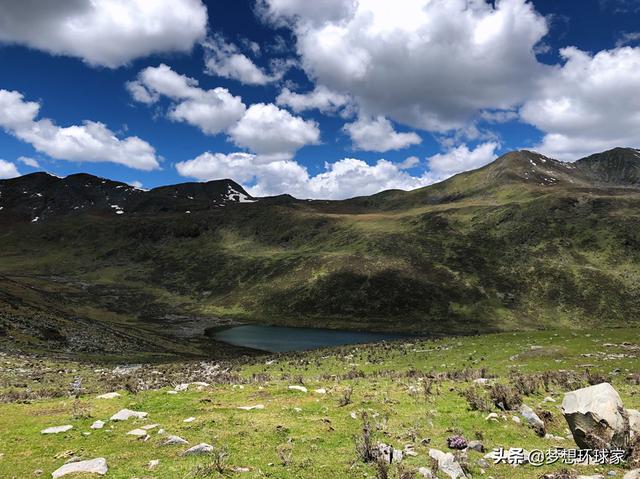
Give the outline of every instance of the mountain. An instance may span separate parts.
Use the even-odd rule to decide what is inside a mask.
[[[60,179],[41,173],[0,182],[0,347],[113,354],[120,350],[173,354],[226,354],[224,346],[206,341],[204,331],[229,321],[439,334],[564,327],[636,325],[640,317],[640,155],[639,150],[619,148],[570,163],[560,162],[531,151],[514,151],[475,171],[463,173],[435,185],[408,192],[395,190],[343,201],[297,200],[291,197],[253,198],[232,180],[177,185],[142,191],[123,184],[83,174]]]
[[[241,186],[231,180],[221,180],[204,183],[189,183],[157,188],[145,191],[127,184],[85,174],[76,174],[61,178],[40,172],[27,175],[14,179],[0,181],[0,221],[11,222],[25,220],[36,222],[67,215],[79,215],[87,213],[111,215],[122,215],[128,213],[154,213],[196,211],[208,210],[234,203],[251,202],[255,201]]]

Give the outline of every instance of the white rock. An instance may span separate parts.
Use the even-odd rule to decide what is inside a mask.
[[[150,460],[148,464],[148,468],[149,470],[153,470],[157,468],[160,463],[160,461],[158,460]]]
[[[544,423],[534,411],[533,409],[526,405],[522,404],[520,407],[520,413],[527,423],[531,426],[541,431],[544,431]]]
[[[105,423],[104,421],[98,420],[97,420],[89,427],[92,429],[101,429],[104,427]]]
[[[143,437],[147,435],[147,431],[146,431],[143,429],[137,428],[139,429],[130,430],[132,431],[127,432],[127,435],[130,435],[138,437]]]
[[[629,420],[630,432],[630,439],[633,440],[637,437],[640,437],[640,412],[636,410],[632,409],[627,409],[626,412],[628,416]]]
[[[454,455],[450,453],[445,453],[436,449],[429,449],[429,456],[437,461],[440,470],[452,479],[465,478],[467,477],[464,472],[460,464],[456,460]]]
[[[419,474],[425,479],[438,479],[432,474],[431,470],[425,467],[420,467],[418,470],[418,474]]]
[[[570,392],[565,395],[562,405],[564,416],[570,428],[576,443],[581,449],[625,449],[629,439],[629,421],[624,412],[623,404],[616,390],[607,382]]]
[[[163,443],[163,445],[181,445],[188,444],[188,441],[178,436],[172,435],[167,438]]]
[[[549,396],[548,396],[544,398],[543,402],[548,403],[555,403],[556,401],[555,399]]]
[[[183,420],[184,423],[190,423],[194,421],[195,421],[196,418],[194,417],[190,417]]]
[[[400,463],[403,458],[403,452],[390,446],[380,442],[377,446],[378,455],[384,461],[389,464],[396,463]]]
[[[146,412],[140,412],[134,411],[127,409],[122,409],[117,413],[113,415],[110,419],[113,421],[123,421],[127,420],[131,418],[144,418],[149,414]]]
[[[484,378],[478,378],[473,381],[476,384],[482,385],[486,385],[490,383],[491,381],[490,379]]]
[[[521,424],[522,421],[521,420],[518,416],[512,416],[512,421],[518,424]]]
[[[205,443],[201,443],[197,445],[190,448],[181,454],[184,456],[209,454],[215,449],[210,445]]]
[[[626,473],[623,477],[623,479],[640,479],[640,469],[635,469]]]
[[[499,421],[499,416],[497,413],[493,413],[488,414],[485,418],[486,421]]]
[[[75,473],[88,473],[104,475],[108,472],[107,460],[103,458],[96,458],[96,459],[74,462],[66,464],[61,467],[52,473],[52,478],[56,479],[65,475]]]
[[[99,399],[113,399],[117,398],[121,396],[119,393],[115,392],[110,392],[112,393],[108,393],[100,395],[95,398]]]
[[[62,426],[50,427],[42,430],[41,433],[44,434],[56,434],[66,432],[74,428],[73,427],[72,425],[64,425]]]
[[[140,428],[146,431],[153,429],[159,426],[158,424],[149,424],[147,425],[143,426]]]
[[[308,391],[306,387],[297,385],[293,385],[288,387],[289,390],[293,390],[298,391],[305,393]]]
[[[244,406],[238,407],[238,409],[247,411],[254,410],[260,410],[265,408],[266,407],[262,404],[257,404],[259,405],[249,406]]]
[[[178,391],[173,390],[169,390],[168,392],[167,390],[167,394],[173,395],[178,394]]]
[[[319,388],[315,390],[315,393],[320,394],[326,394],[327,392],[325,388]]]

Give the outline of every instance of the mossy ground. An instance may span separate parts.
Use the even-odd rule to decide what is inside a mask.
[[[627,408],[639,408],[640,331],[634,328],[584,331],[556,331],[515,333],[358,346],[240,360],[219,365],[221,370],[230,369],[221,380],[200,391],[191,389],[171,396],[166,388],[136,392],[120,390],[122,397],[110,400],[95,399],[96,394],[110,392],[116,382],[105,381],[104,371],[112,371],[112,366],[9,355],[0,356],[0,393],[7,403],[0,404],[0,478],[28,478],[41,469],[45,478],[64,463],[66,455],[107,458],[110,478],[152,478],[218,477],[218,473],[203,467],[212,462],[211,457],[180,457],[185,446],[159,446],[164,436],[151,429],[149,441],[140,441],[125,433],[143,424],[156,423],[168,433],[182,436],[193,445],[204,442],[227,448],[226,474],[247,477],[297,478],[376,477],[375,466],[357,460],[354,441],[363,427],[358,415],[367,410],[372,423],[374,440],[400,447],[413,443],[418,454],[403,461],[406,468],[429,467],[428,447],[446,450],[446,438],[458,432],[470,440],[481,434],[486,447],[516,447],[548,449],[557,443],[538,437],[530,427],[511,421],[512,413],[492,409],[506,418],[495,423],[484,420],[487,412],[471,411],[460,393],[472,387],[472,379],[480,374],[511,385],[515,374],[532,375],[562,370],[576,374],[576,383],[550,383],[523,397],[523,402],[554,415],[547,432],[564,437],[566,425],[558,407],[567,388],[587,384],[583,374],[588,368],[590,377],[604,377],[617,388]],[[186,362],[145,366],[121,381],[159,377],[180,383],[181,371],[198,365]],[[561,469],[560,464],[546,467],[490,465],[485,477],[520,479],[538,477],[548,471]],[[101,431],[88,428],[97,419],[105,420],[123,407],[150,413],[148,419],[109,423]],[[64,395],[75,378],[82,378],[85,390],[78,400]],[[41,436],[40,429],[65,424],[75,426],[69,433]],[[471,451],[468,459],[473,477],[482,477],[476,461],[483,456]],[[60,392],[64,397],[18,401],[14,399],[35,397],[44,390]],[[579,467],[582,474],[620,469],[609,467]],[[425,377],[434,377],[432,391],[426,395],[422,386]],[[350,404],[339,405],[349,387],[353,390]],[[310,391],[306,393],[288,389],[289,385],[303,384]],[[263,410],[243,411],[237,407],[264,404]],[[146,468],[153,458],[161,461],[156,470]],[[556,445],[574,447],[573,441],[563,440]],[[249,472],[234,473],[232,467],[249,468]],[[545,396],[556,398],[557,403],[543,403]],[[315,393],[316,388],[327,388],[327,394]],[[397,477],[397,466],[391,467],[391,477]],[[198,379],[184,373],[185,381]],[[191,423],[182,422],[187,417],[197,418]],[[428,437],[430,445],[420,444]]]

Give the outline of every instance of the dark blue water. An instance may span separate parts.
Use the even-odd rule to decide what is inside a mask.
[[[407,338],[407,335],[387,333],[360,332],[314,328],[298,328],[267,326],[237,326],[217,332],[213,338],[219,341],[239,346],[247,347],[272,352],[284,352],[310,350],[319,348],[353,344],[371,343],[380,341]]]

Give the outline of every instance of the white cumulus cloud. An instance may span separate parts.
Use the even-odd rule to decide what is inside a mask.
[[[334,92],[321,85],[315,87],[313,91],[306,93],[300,93],[294,92],[285,87],[276,99],[278,105],[290,107],[294,112],[299,112],[316,109],[323,113],[332,113],[348,105],[349,101],[349,96]]]
[[[360,150],[382,152],[401,149],[421,143],[421,139],[419,135],[414,132],[403,133],[399,133],[394,130],[393,126],[389,120],[381,116],[370,118],[360,116],[355,122],[346,124],[344,128],[351,138],[356,149]]]
[[[31,145],[38,151],[56,159],[83,162],[112,162],[143,170],[152,170],[160,167],[154,148],[148,143],[134,136],[121,139],[102,123],[87,120],[81,125],[73,125],[66,127],[57,126],[51,119],[37,119],[41,107],[38,103],[24,100],[23,94],[16,91],[0,90],[0,125],[6,132]]]
[[[276,63],[276,70],[269,74],[255,64],[249,57],[242,53],[236,45],[226,42],[220,35],[207,40],[203,45],[205,49],[205,65],[207,73],[225,78],[237,80],[244,84],[251,85],[265,85],[280,80],[286,71],[283,63],[280,68]]]
[[[19,156],[17,160],[27,166],[34,168],[40,168],[38,161],[32,158],[23,156]]]
[[[0,42],[19,44],[58,55],[77,57],[89,64],[115,68],[137,58],[164,52],[189,52],[194,44],[205,37],[207,25],[207,11],[201,0],[68,0],[61,1],[21,0],[0,2]]]
[[[229,178],[241,182],[254,196],[266,196],[287,193],[299,198],[328,199],[343,199],[357,196],[370,195],[385,190],[394,189],[411,190],[443,180],[457,173],[482,166],[495,158],[496,143],[482,144],[471,150],[463,145],[445,154],[432,156],[429,160],[430,168],[419,175],[412,175],[404,170],[419,165],[419,160],[413,156],[398,164],[381,158],[373,164],[354,158],[346,158],[330,163],[325,163],[324,170],[316,175],[310,174],[307,168],[293,160],[279,160],[267,161],[253,154],[241,153],[222,154],[206,152],[193,159],[181,162],[176,165],[178,173],[182,176],[205,181],[224,178]]]
[[[537,62],[534,49],[548,32],[546,21],[527,0],[504,0],[497,2],[478,0],[335,0],[327,2],[310,2],[306,0],[262,0],[263,16],[290,26],[297,39],[296,48],[305,71],[316,83],[338,93],[352,96],[362,114],[374,117],[380,115],[415,128],[438,132],[462,128],[482,110],[509,110],[525,101],[538,80],[549,68]]]
[[[523,120],[534,125],[545,133],[544,140],[534,148],[551,157],[566,160],[575,160],[592,153],[619,146],[636,146],[640,145],[640,88],[640,48],[624,47],[599,52],[593,55],[573,47],[561,49],[564,64],[555,68],[553,73],[544,79],[534,98],[525,103],[520,113]]]
[[[168,117],[176,121],[185,122],[197,127],[205,133],[213,135],[223,132],[233,125],[244,115],[246,108],[240,97],[232,95],[227,89],[219,87],[214,89],[206,90],[199,87],[197,80],[177,73],[164,63],[156,67],[147,67],[139,73],[137,79],[126,84],[127,88],[134,99],[139,102],[149,104],[157,102],[161,96],[167,97],[174,103],[168,113]]]
[[[446,178],[458,173],[473,170],[482,167],[496,159],[496,150],[499,145],[494,142],[488,142],[478,145],[475,149],[471,150],[467,145],[463,145],[453,148],[446,152],[429,157],[427,160],[431,175],[435,178]]]
[[[15,164],[4,160],[0,159],[0,179],[7,179],[16,177],[21,176]]]
[[[320,131],[316,122],[298,117],[272,104],[257,103],[249,107],[245,114],[229,131],[229,135],[237,146],[247,148],[266,160],[282,159],[286,160],[292,158],[296,151],[306,145],[318,144],[320,137]]]

